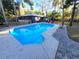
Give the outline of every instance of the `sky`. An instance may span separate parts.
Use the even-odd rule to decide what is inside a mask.
[[[52,5],[48,2],[47,1],[49,0],[33,0],[34,4],[35,2],[34,8],[38,10],[42,9],[41,8],[42,3],[48,10],[52,9]],[[45,2],[45,3],[44,4],[44,2]]]
[[[39,11],[42,10],[41,6],[43,4],[44,5],[44,10],[51,11],[54,10],[54,7],[52,7],[52,2],[48,2],[49,0],[32,0],[33,3],[34,3],[34,6],[33,6],[34,10],[37,10]],[[19,2],[22,3],[23,2],[24,5],[26,6],[26,9],[30,10],[30,7],[29,4],[25,3],[23,0],[15,0],[16,2]],[[45,8],[46,5],[46,8]],[[50,0],[51,1],[51,0]]]
[[[39,10],[40,10],[40,6],[38,4],[42,3],[41,2],[41,0],[37,1],[39,0],[33,0],[34,4],[34,9]]]
[[[34,4],[33,8],[35,9],[33,10],[40,10],[41,8],[39,5],[41,4],[41,0],[32,0],[32,1]],[[28,4],[24,3],[26,6],[26,8],[30,9],[30,6]]]
[[[34,9],[36,9],[36,10],[41,10],[42,9],[42,4],[44,5],[44,8],[46,8],[46,10],[51,11],[53,8],[52,8],[52,2],[48,2],[49,0],[33,0],[34,3],[36,4],[34,5]],[[45,10],[45,9],[44,10]]]

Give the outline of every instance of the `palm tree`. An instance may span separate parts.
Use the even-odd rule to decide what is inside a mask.
[[[2,0],[0,0],[0,5],[2,12],[6,25],[7,25],[7,20],[5,16],[4,8],[3,7]]]

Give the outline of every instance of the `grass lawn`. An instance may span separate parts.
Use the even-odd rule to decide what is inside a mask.
[[[69,27],[67,27],[68,31],[68,34],[71,39],[77,42],[79,42],[79,23],[74,23],[72,27],[67,26]]]
[[[73,26],[71,27],[69,26],[69,22],[65,22],[65,25],[67,25],[67,29],[69,38],[70,38],[75,41],[78,42],[79,42],[79,23],[73,23]],[[54,23],[61,24],[63,23],[58,21]]]

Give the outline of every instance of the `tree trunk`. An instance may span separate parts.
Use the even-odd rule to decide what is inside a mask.
[[[2,12],[5,22],[6,26],[7,25],[7,21],[4,10],[3,5],[1,0],[0,1],[0,5]]]
[[[62,28],[64,24],[64,1],[62,0],[63,7],[62,8]]]
[[[62,14],[62,28],[64,24],[64,8],[61,10],[63,11]]]
[[[74,19],[75,13],[76,4],[76,1],[75,0],[74,4],[71,17],[70,24],[69,24],[71,27]]]

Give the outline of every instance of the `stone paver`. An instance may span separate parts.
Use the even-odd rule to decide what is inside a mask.
[[[59,42],[59,46],[56,54],[55,59],[79,59],[79,43],[76,42],[71,40],[71,38],[70,40],[68,36],[67,35],[67,31],[66,27],[62,29],[58,29],[56,32],[55,34],[54,32],[54,36],[58,41],[59,39],[60,44]]]

